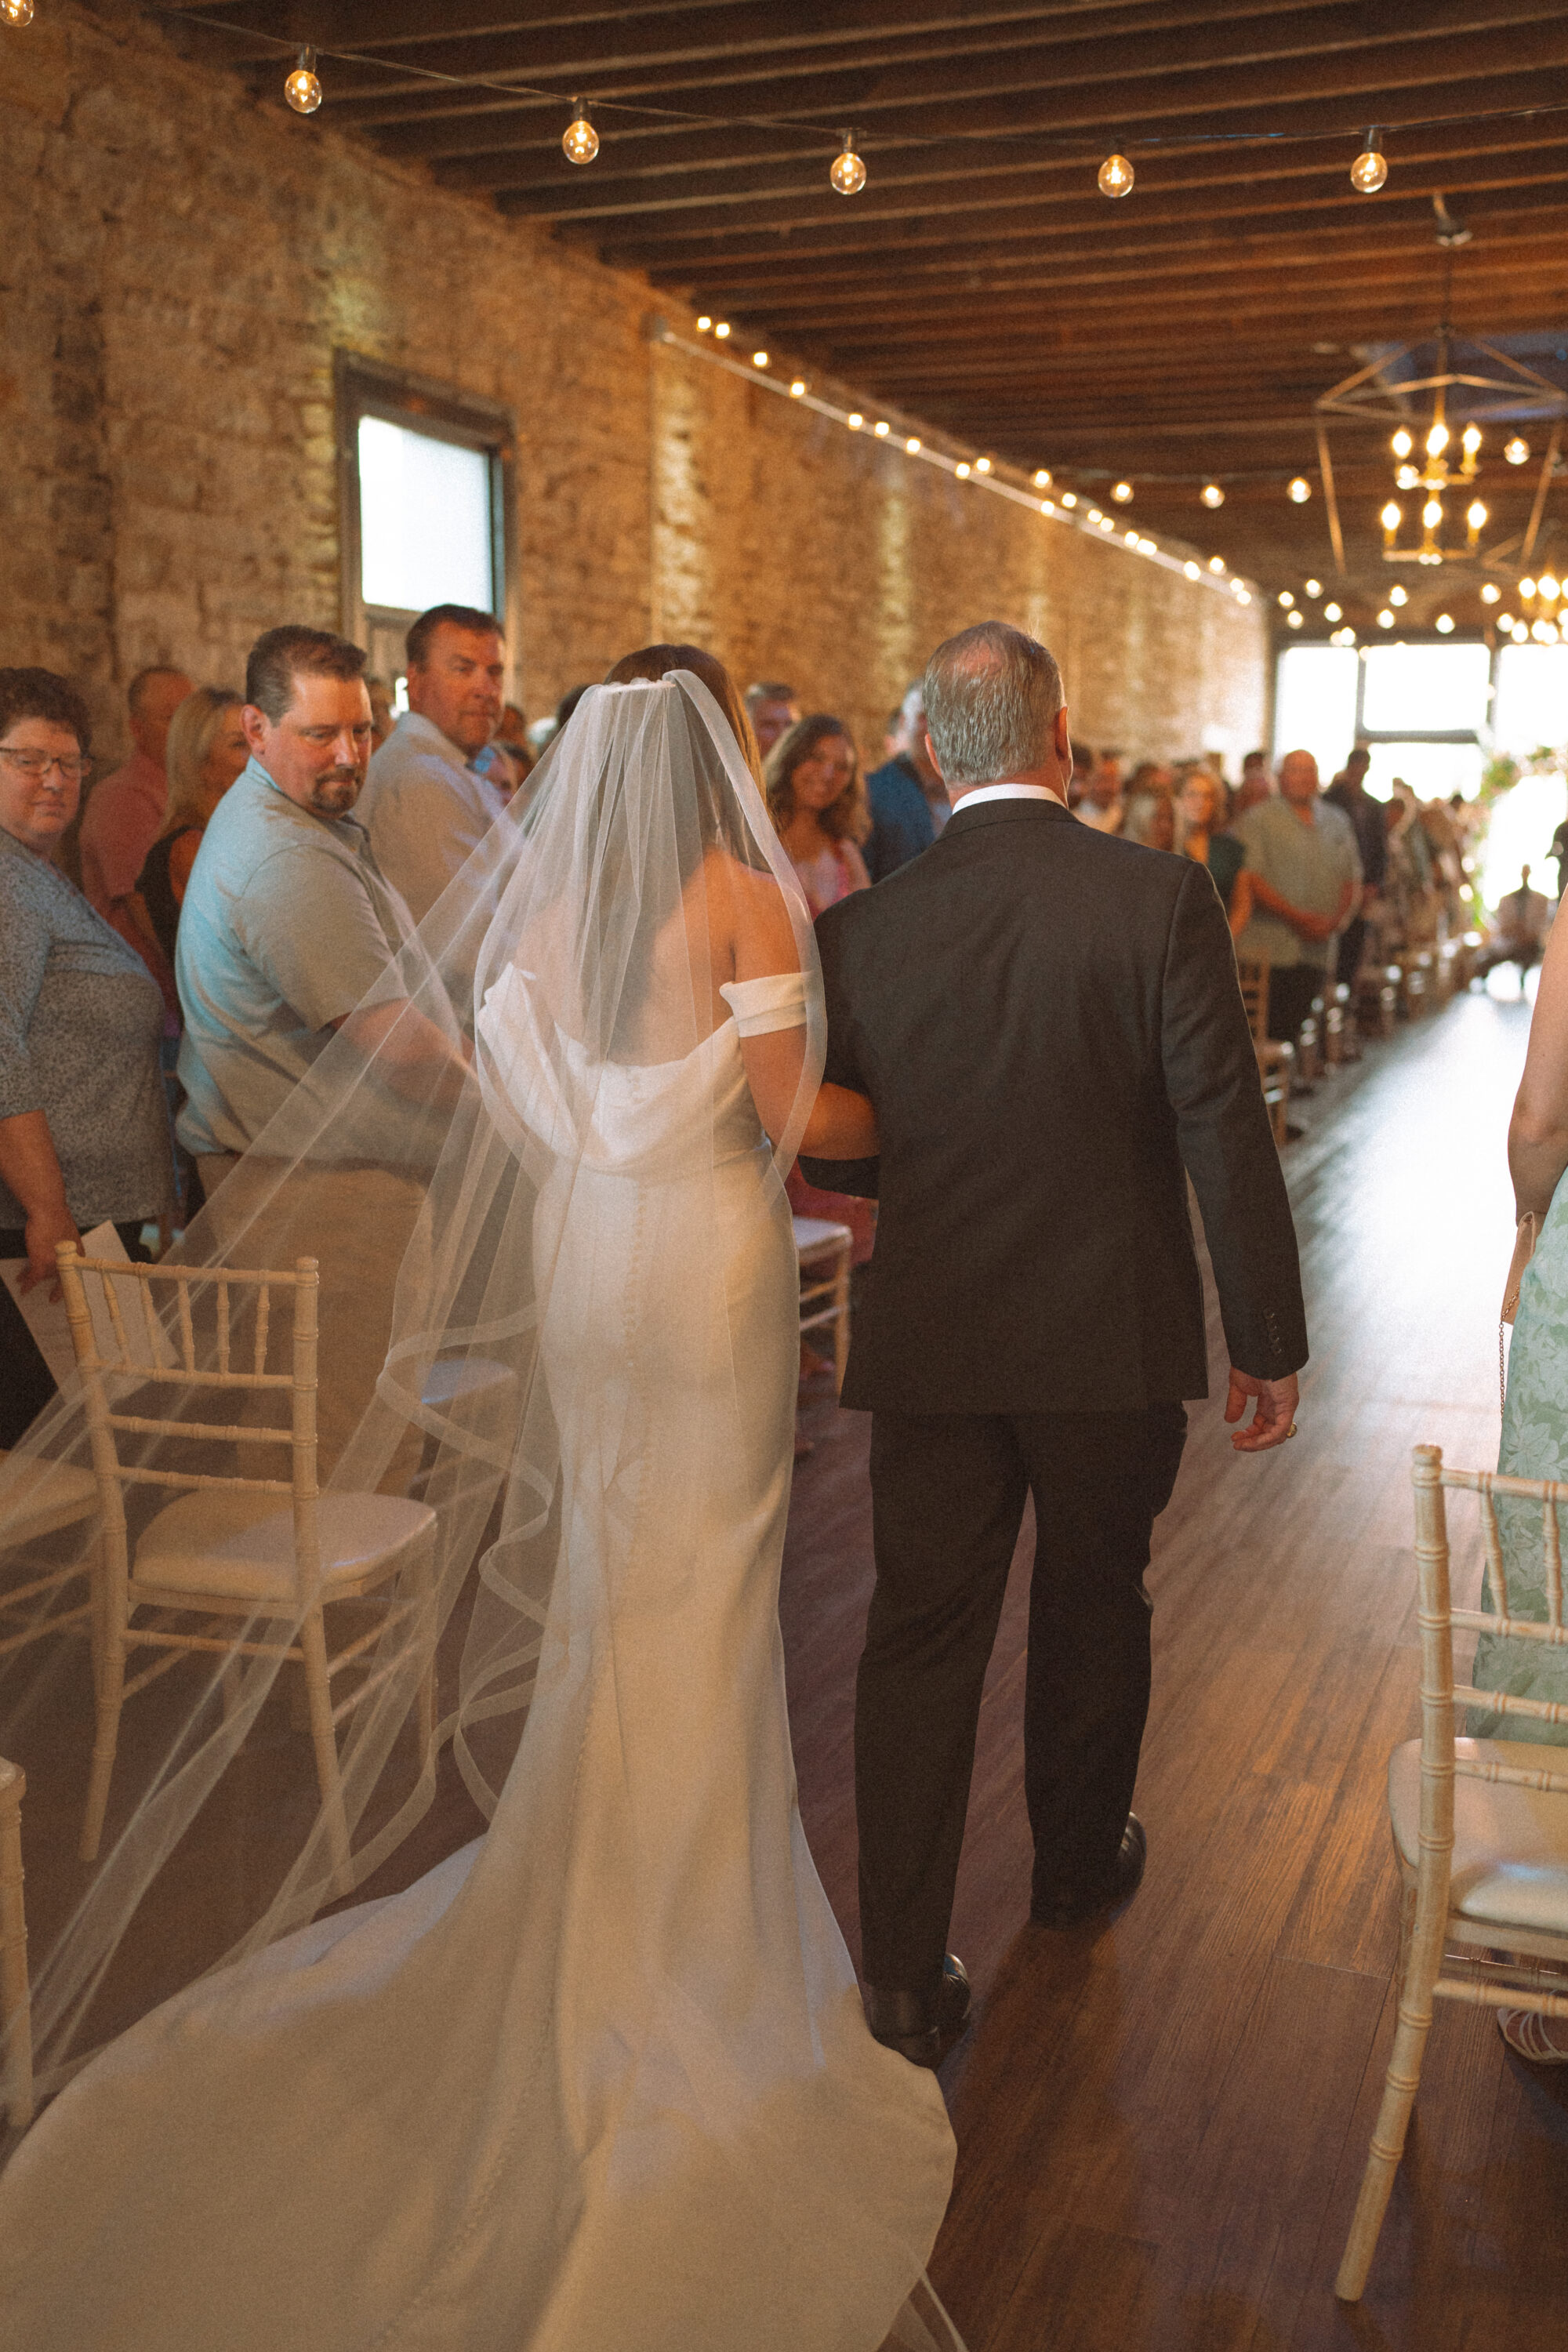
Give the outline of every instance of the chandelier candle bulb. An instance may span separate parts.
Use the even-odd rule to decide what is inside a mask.
[[[1505,446],[1503,453],[1506,463],[1517,467],[1528,462],[1531,454],[1528,443],[1516,434]]]
[[[1401,427],[1392,436],[1391,447],[1395,458],[1405,459],[1411,456],[1414,446],[1413,437],[1407,429]]]
[[[592,123],[587,108],[580,99],[574,100],[574,118],[563,136],[563,151],[567,160],[576,165],[586,165],[594,161],[599,151],[599,137]]]
[[[1525,577],[1519,582],[1519,593],[1521,598],[1527,602],[1532,600],[1536,593],[1536,583],[1532,578]]]
[[[1551,574],[1543,574],[1538,583],[1538,593],[1542,599],[1550,603],[1554,603],[1562,593],[1558,580]]]
[[[847,129],[842,133],[841,152],[831,165],[829,174],[831,186],[842,195],[852,195],[863,190],[867,181],[867,170],[864,163],[855,151],[853,131]]]
[[[1396,485],[1400,489],[1408,490],[1417,488],[1421,480],[1420,472],[1414,464],[1405,463],[1399,466],[1396,471]]]
[[[302,116],[314,113],[322,104],[322,89],[315,71],[315,51],[310,47],[300,49],[297,67],[285,79],[285,98],[290,109]]]
[[[1481,447],[1482,436],[1479,428],[1472,424],[1466,426],[1461,436],[1461,446],[1467,457],[1474,458]]]
[[[1364,149],[1356,158],[1350,170],[1352,184],[1361,193],[1370,194],[1377,192],[1384,185],[1388,175],[1388,166],[1381,148],[1381,131],[1374,127],[1368,131]]]
[[[1135,184],[1135,173],[1131,163],[1122,154],[1116,152],[1108,157],[1100,166],[1098,175],[1098,184],[1102,194],[1110,199],[1122,198],[1131,193]]]
[[[1429,457],[1440,457],[1447,447],[1450,437],[1446,425],[1439,418],[1432,425],[1426,437],[1426,448]]]
[[[1382,510],[1380,518],[1385,536],[1385,544],[1391,544],[1400,526],[1402,520],[1402,510],[1396,503],[1390,501]]]
[[[1440,501],[1436,497],[1427,500],[1422,510],[1422,522],[1428,530],[1434,530],[1442,522],[1443,511]]]

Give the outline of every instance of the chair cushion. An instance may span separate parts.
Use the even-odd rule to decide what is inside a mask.
[[[0,1450],[0,1546],[21,1545],[42,1534],[74,1525],[95,1515],[100,1507],[96,1477],[88,1470],[42,1457],[18,1458]]]
[[[797,1216],[793,1219],[794,1234],[797,1254],[803,1256],[814,1251],[852,1245],[853,1236],[848,1227],[831,1221]]]
[[[296,1587],[292,1511],[271,1496],[212,1489],[190,1493],[156,1515],[136,1548],[134,1576],[161,1588],[292,1606]],[[435,1526],[430,1508],[403,1497],[367,1493],[328,1493],[316,1507],[325,1592],[393,1565]]]
[[[1468,1921],[1568,1936],[1568,1795],[1480,1780],[1459,1773],[1455,1781],[1455,1844],[1452,1864],[1451,1906]],[[1389,1765],[1389,1804],[1395,1847],[1411,1868],[1417,1866],[1420,1805],[1420,1742],[1414,1739],[1394,1749]],[[1500,1763],[1512,1769],[1568,1774],[1568,1747],[1458,1738],[1455,1741],[1457,1758]]]

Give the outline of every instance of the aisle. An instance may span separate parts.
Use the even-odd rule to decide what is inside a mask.
[[[943,2074],[961,2144],[958,2184],[933,2273],[973,2352],[1309,2352],[1352,2344],[1399,2352],[1561,2340],[1568,2301],[1568,2080],[1509,2060],[1489,2016],[1440,2008],[1414,2130],[1365,2301],[1349,2318],[1331,2294],[1390,2040],[1397,1912],[1383,1791],[1387,1749],[1416,1728],[1408,1450],[1432,1439],[1467,1465],[1496,1461],[1496,1312],[1512,1234],[1503,1139],[1528,1026],[1526,1006],[1474,996],[1379,1046],[1320,1088],[1287,1162],[1301,1238],[1313,1349],[1295,1443],[1256,1462],[1232,1456],[1215,1403],[1197,1409],[1176,1496],[1155,1537],[1156,1693],[1137,1799],[1152,1839],[1143,1892],[1099,1939],[1030,1928],[1020,1746],[1025,1579],[1016,1568],[988,1690],[952,1937],[977,1985],[980,2021]],[[839,1916],[855,1914],[848,1713],[869,1556],[861,1417],[823,1415],[818,1449],[797,1481],[784,1612],[804,1809]]]

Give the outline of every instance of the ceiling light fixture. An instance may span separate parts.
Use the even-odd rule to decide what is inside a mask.
[[[855,151],[853,130],[846,129],[841,135],[842,141],[841,151],[831,165],[829,175],[831,184],[837,193],[847,197],[863,190],[867,181],[867,170],[864,163]]]

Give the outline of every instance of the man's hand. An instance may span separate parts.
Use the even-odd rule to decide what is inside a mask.
[[[1245,1426],[1233,1430],[1231,1444],[1237,1451],[1258,1452],[1279,1445],[1295,1433],[1295,1415],[1299,1402],[1299,1381],[1294,1373],[1280,1381],[1268,1381],[1246,1374],[1232,1366],[1224,1418],[1227,1423],[1240,1423],[1248,1397],[1257,1400],[1252,1418]]]
[[[24,1295],[41,1285],[48,1285],[47,1296],[51,1303],[58,1302],[62,1295],[56,1255],[57,1244],[68,1241],[80,1254],[80,1235],[63,1199],[37,1209],[26,1220],[27,1269],[18,1281],[18,1291]]]

